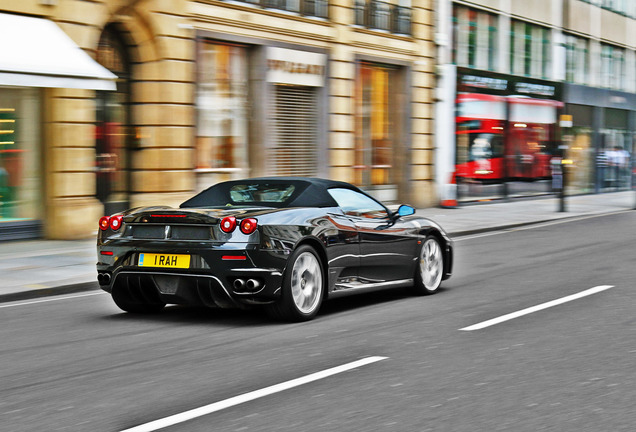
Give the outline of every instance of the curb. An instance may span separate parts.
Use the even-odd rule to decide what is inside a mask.
[[[559,218],[551,218],[527,222],[522,222],[504,225],[493,226],[489,227],[477,228],[470,230],[448,232],[448,235],[452,238],[467,236],[491,232],[504,231],[527,226],[538,225],[549,223],[554,223],[562,221],[564,222],[571,221],[578,219],[599,217],[633,211],[629,209],[623,209],[625,210],[620,210],[587,214],[581,214],[561,217]]]
[[[93,282],[87,282],[40,289],[36,289],[17,292],[6,294],[0,294],[0,303],[28,300],[59,295],[70,294],[96,290],[100,289],[97,281]]]

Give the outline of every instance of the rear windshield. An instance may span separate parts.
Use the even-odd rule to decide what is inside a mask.
[[[188,207],[231,207],[235,206],[248,207],[258,206],[263,207],[284,207],[298,196],[301,191],[306,188],[306,184],[295,184],[292,182],[248,182],[242,183],[234,182],[217,184],[181,204],[181,208]]]
[[[238,203],[253,203],[257,202],[274,203],[283,203],[290,197],[295,189],[294,185],[287,185],[283,184],[279,185],[259,184],[241,184],[230,187],[230,196],[233,202]]]

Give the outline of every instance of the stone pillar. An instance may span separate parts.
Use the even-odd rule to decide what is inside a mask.
[[[43,136],[45,211],[44,229],[46,238],[55,239],[76,239],[90,237],[96,231],[98,218],[102,216],[103,206],[95,197],[95,121],[94,90],[47,89],[43,92],[44,132]]]

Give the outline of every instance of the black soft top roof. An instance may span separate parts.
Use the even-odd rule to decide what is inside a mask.
[[[231,188],[238,185],[257,184],[269,185],[289,184],[294,186],[294,191],[285,202],[270,202],[261,204],[268,207],[338,207],[337,203],[327,191],[332,188],[341,188],[354,190],[364,194],[359,188],[348,183],[326,179],[318,178],[292,177],[260,177],[229,181],[216,184],[194,196],[180,205],[181,208],[190,207],[188,208],[218,206],[225,206],[228,202]]]

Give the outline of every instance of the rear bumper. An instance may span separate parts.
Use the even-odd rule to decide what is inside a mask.
[[[141,300],[159,297],[164,303],[213,307],[232,308],[253,304],[265,304],[273,302],[280,296],[280,284],[282,277],[282,273],[263,269],[257,272],[237,272],[231,275],[221,276],[189,272],[185,273],[169,271],[140,271],[135,268],[122,268],[113,272],[110,283],[100,285],[102,289],[110,293],[117,289],[127,291],[131,297]],[[235,284],[227,283],[238,279],[243,282]],[[247,281],[258,281],[249,285]]]
[[[198,305],[212,307],[230,308],[253,304],[265,304],[273,302],[279,298],[283,272],[288,256],[282,252],[256,250],[255,245],[243,244],[241,248],[170,248],[155,248],[148,245],[144,247],[119,247],[112,244],[107,246],[98,246],[98,255],[101,261],[97,263],[98,280],[102,289],[110,293],[117,289],[127,290],[129,294],[143,302],[146,294],[151,298],[160,297],[162,301],[169,304]],[[170,268],[139,266],[139,256],[141,252],[146,253],[181,254],[189,254],[191,258],[189,268]],[[101,250],[113,251],[113,255],[101,255]]]

